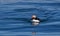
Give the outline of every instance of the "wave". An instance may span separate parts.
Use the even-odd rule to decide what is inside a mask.
[[[14,9],[14,11],[19,12],[25,12],[34,11],[38,10],[37,11],[40,9],[32,8],[24,8],[20,9]]]
[[[19,26],[21,27],[9,28],[0,28],[0,31],[8,31],[6,30],[13,31],[17,31],[17,33],[19,29],[19,32],[29,32],[33,31],[38,32],[60,32],[60,28],[59,30],[60,25],[48,25],[50,26],[46,25],[48,26],[44,25],[46,26],[34,26],[36,27],[32,26],[21,26],[23,27]]]
[[[16,2],[16,3],[4,4],[5,5],[37,5],[48,6],[60,6],[60,3],[40,3],[28,2]]]
[[[26,18],[5,18],[2,20],[11,20],[22,21],[27,22],[27,23],[30,22],[30,19]],[[23,22],[21,22],[21,23],[22,23]]]

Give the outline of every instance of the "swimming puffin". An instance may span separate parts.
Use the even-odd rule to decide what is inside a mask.
[[[31,22],[32,20],[32,25],[38,25],[40,23],[40,19],[39,18],[38,19],[36,15],[32,15],[32,19]]]

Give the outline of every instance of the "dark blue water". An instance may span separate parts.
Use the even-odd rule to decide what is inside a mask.
[[[36,35],[34,36],[60,36],[60,3],[40,3],[26,2],[18,2],[14,3],[6,4],[1,4],[0,7],[0,36],[32,36],[32,32],[36,32]],[[36,14],[38,18],[39,17],[41,19],[41,23],[37,26],[33,27],[35,26],[32,26],[30,21],[31,17],[33,14]]]

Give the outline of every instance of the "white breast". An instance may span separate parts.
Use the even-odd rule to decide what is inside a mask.
[[[36,22],[39,23],[41,21],[33,19],[32,22]]]
[[[33,19],[32,22],[33,25],[38,25],[40,21],[38,20]]]

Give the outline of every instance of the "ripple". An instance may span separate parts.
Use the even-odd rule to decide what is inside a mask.
[[[24,12],[35,11],[39,9],[34,8],[24,8],[22,9],[14,9],[14,11],[19,12]]]

